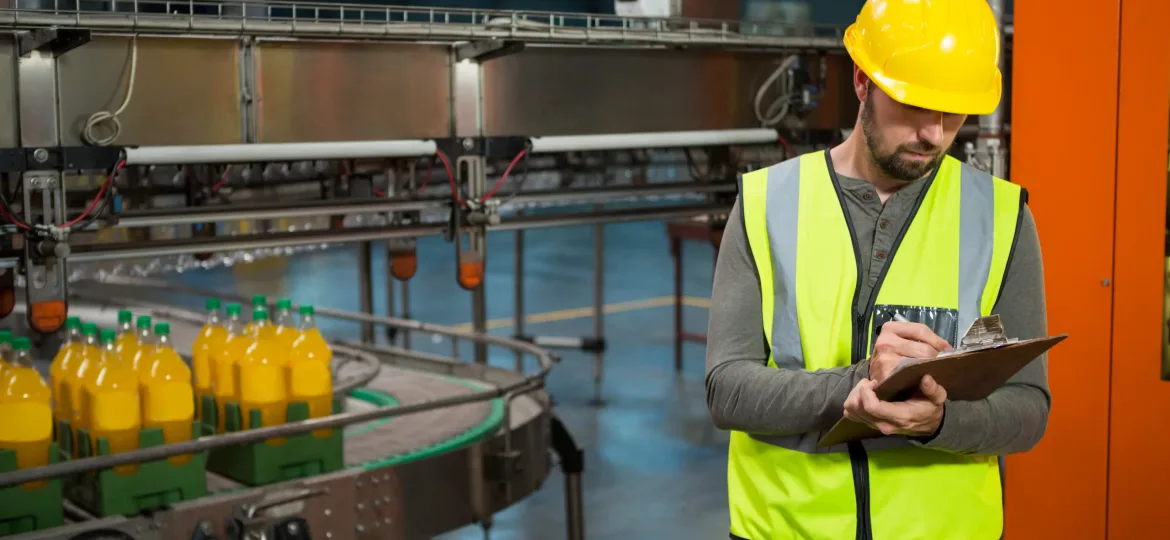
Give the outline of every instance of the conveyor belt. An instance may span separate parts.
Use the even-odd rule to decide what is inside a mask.
[[[504,417],[502,400],[497,399],[486,402],[478,402],[417,413],[400,417],[350,426],[345,433],[345,466],[370,469],[390,466],[428,457],[475,442],[498,429]],[[481,383],[468,381],[388,366],[384,366],[379,374],[367,387],[353,391],[346,405],[349,410],[418,403],[449,396],[469,393],[486,387]],[[242,486],[229,479],[208,473],[208,489],[214,492],[234,490]],[[343,367],[342,376],[347,372]]]

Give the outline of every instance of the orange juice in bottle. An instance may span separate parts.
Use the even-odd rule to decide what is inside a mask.
[[[154,337],[151,331],[152,323],[152,317],[143,315],[138,317],[136,321],[136,325],[135,338],[132,346],[128,343],[126,348],[120,351],[124,358],[136,372],[141,372],[149,362],[150,358],[153,353]]]
[[[35,369],[28,339],[23,337],[14,339],[11,361],[4,378],[0,383],[0,435],[0,449],[13,450],[16,455],[17,469],[25,469],[48,465],[52,440],[52,393],[49,386]],[[21,486],[26,490],[40,489],[47,484],[42,480],[27,483]]]
[[[194,380],[195,394],[201,407],[203,397],[214,396],[212,374],[213,370],[211,357],[214,350],[221,348],[226,340],[227,334],[219,315],[220,303],[219,299],[207,299],[206,306],[208,313],[205,324],[194,342],[192,349],[192,365]],[[201,410],[196,410],[197,416],[202,419]]]
[[[267,311],[267,301],[265,295],[253,295],[251,305],[254,314],[256,308],[263,308]],[[245,331],[246,334],[251,335],[254,333],[256,324],[254,317],[253,320],[247,324]]]
[[[123,309],[118,311],[118,320],[116,344],[116,349],[122,357],[127,359],[132,358],[137,342],[133,320],[132,311]]]
[[[95,323],[82,323],[82,329],[83,341],[81,349],[81,357],[74,370],[65,377],[66,395],[70,402],[72,429],[76,430],[86,427],[84,423],[87,418],[82,409],[82,395],[85,380],[95,376],[102,351],[98,343],[98,329]]]
[[[164,442],[169,444],[191,440],[193,435],[194,408],[191,370],[171,345],[169,323],[160,323],[155,326],[155,342],[149,362],[138,373],[141,386],[143,428],[161,428]],[[182,465],[191,460],[191,455],[179,455],[167,459],[174,465]]]
[[[293,343],[289,363],[289,402],[304,402],[308,404],[310,418],[316,418],[332,415],[331,351],[316,326],[313,314],[313,306],[300,306],[300,337]],[[331,430],[326,429],[312,432],[314,437],[324,437],[329,435]]]
[[[211,359],[213,370],[213,392],[216,400],[217,410],[217,432],[223,432],[225,428],[225,404],[236,399],[235,365],[239,357],[250,343],[249,336],[244,334],[245,324],[241,317],[241,306],[235,302],[226,305],[225,311],[227,318],[224,328],[225,332],[223,341],[218,347],[211,350]]]
[[[253,309],[256,336],[236,365],[237,399],[245,425],[250,428],[249,418],[252,410],[260,410],[262,428],[285,423],[287,419],[288,391],[287,380],[287,356],[276,343],[275,332],[268,320],[268,311],[263,308]],[[283,444],[284,437],[266,441],[273,446]]]
[[[54,415],[57,419],[72,422],[72,405],[65,388],[65,378],[67,374],[76,371],[81,358],[84,343],[81,331],[80,317],[68,317],[65,324],[66,332],[65,340],[55,356],[50,366],[50,383],[54,396]]]
[[[90,455],[97,455],[99,438],[107,441],[109,454],[131,451],[139,448],[139,434],[141,429],[140,406],[140,391],[138,379],[132,368],[127,364],[118,352],[116,346],[117,331],[107,329],[100,332],[101,352],[92,371],[94,375],[86,377],[82,394],[82,408],[90,441]],[[125,475],[137,472],[138,464],[128,464],[114,467],[115,474]]]
[[[279,299],[277,305],[276,315],[272,321],[279,345],[287,350],[291,349],[292,343],[298,338],[300,333],[292,312],[291,300],[287,299]]]

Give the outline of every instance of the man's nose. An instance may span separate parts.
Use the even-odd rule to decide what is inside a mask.
[[[921,141],[929,143],[935,146],[940,146],[942,142],[944,135],[943,123],[944,113],[931,111],[924,111],[918,131],[918,137]]]

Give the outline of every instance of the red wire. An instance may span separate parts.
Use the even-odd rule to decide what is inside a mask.
[[[525,148],[515,156],[509,165],[493,187],[480,200],[480,202],[485,202],[493,196],[504,184],[515,167],[528,153],[529,149]]]
[[[83,213],[77,217],[61,226],[63,228],[68,228],[89,216],[102,199],[103,195],[112,183],[120,169],[127,163],[123,160],[118,163],[102,185],[98,193]]]
[[[785,149],[786,153],[786,158],[790,158],[796,156],[789,144],[783,137],[778,135],[778,140]]]
[[[441,150],[436,150],[436,156],[440,159],[446,170],[451,191],[453,198],[457,204],[462,205],[463,201],[460,199],[454,173],[451,165],[446,155]]]
[[[232,168],[229,164],[225,169],[224,173],[222,174],[221,178],[211,189],[212,192],[217,192],[227,181]]]
[[[434,159],[430,159],[432,160],[428,160],[428,166],[425,179],[421,186],[417,189],[417,193],[421,193],[425,189],[429,183],[431,181],[434,163]]]
[[[12,216],[2,207],[0,207],[0,214],[5,220],[23,230],[31,230],[31,227],[17,220]]]

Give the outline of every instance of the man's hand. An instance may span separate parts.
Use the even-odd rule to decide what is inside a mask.
[[[871,380],[862,380],[851,392],[844,404],[844,414],[845,418],[864,423],[878,430],[885,435],[903,435],[921,437],[933,435],[938,429],[943,419],[946,390],[929,375],[923,377],[919,386],[919,393],[904,402],[888,402],[879,400],[873,390],[877,383]]]
[[[874,346],[874,351],[869,364],[869,378],[875,382],[879,382],[885,379],[904,357],[926,359],[935,357],[940,353],[951,349],[950,345],[924,324],[908,322],[891,321],[883,324]]]

